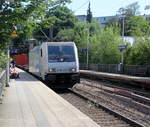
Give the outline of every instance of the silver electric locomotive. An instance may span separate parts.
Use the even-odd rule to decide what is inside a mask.
[[[34,47],[29,53],[29,71],[37,76],[41,77],[44,81],[45,81],[51,86],[57,88],[72,87],[75,83],[79,83],[80,82],[79,69],[79,62],[77,48],[74,42],[43,42],[42,45]]]

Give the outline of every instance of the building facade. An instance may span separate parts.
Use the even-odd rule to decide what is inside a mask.
[[[118,21],[119,19],[119,17],[117,16],[103,16],[101,17],[93,17],[93,19],[94,19],[100,23],[104,25],[110,20],[114,19],[114,20]],[[82,22],[86,22],[86,15],[78,15],[76,16],[78,20],[78,21]],[[150,15],[141,15],[143,16],[145,20],[150,21]]]
[[[78,21],[82,22],[86,22],[86,15],[78,15],[76,16],[78,20]]]

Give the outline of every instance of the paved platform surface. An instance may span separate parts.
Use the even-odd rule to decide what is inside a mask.
[[[23,71],[18,69],[20,72],[20,76],[21,78],[16,80],[12,80],[10,84],[10,87],[6,88],[5,92],[4,93],[3,104],[0,104],[0,127],[99,127],[97,124],[88,117],[81,112],[55,93],[41,82],[36,79],[32,76]]]
[[[147,85],[147,87],[149,87],[150,89],[150,77],[142,77],[132,76],[120,74],[108,73],[103,72],[99,72],[88,70],[80,70],[80,73],[84,75],[88,75],[95,76],[102,78],[115,79],[123,81],[131,82],[140,83]]]

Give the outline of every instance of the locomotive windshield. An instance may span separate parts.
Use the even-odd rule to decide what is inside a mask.
[[[68,46],[64,45],[66,46],[48,46],[48,61],[51,62],[74,62],[75,60],[75,56],[74,47],[72,46]]]

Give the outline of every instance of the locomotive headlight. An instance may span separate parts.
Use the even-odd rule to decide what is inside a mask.
[[[50,67],[49,72],[56,72],[56,69],[55,68],[51,68]]]
[[[71,68],[70,71],[72,72],[76,72],[76,68]]]

